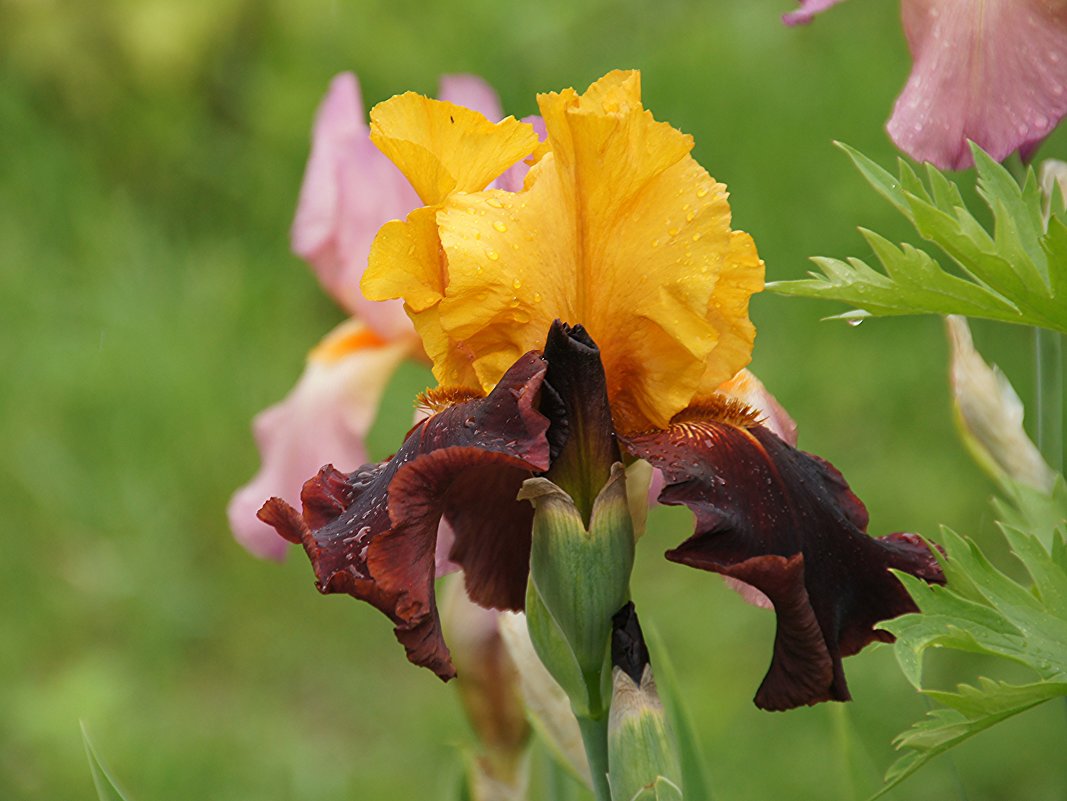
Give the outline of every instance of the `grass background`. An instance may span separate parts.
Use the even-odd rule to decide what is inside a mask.
[[[493,82],[509,114],[531,114],[535,91],[585,85],[613,67],[642,68],[647,107],[697,138],[696,158],[731,188],[735,225],[753,233],[772,280],[803,276],[809,254],[870,256],[854,228],[861,223],[900,241],[909,233],[829,143],[844,139],[887,165],[896,155],[881,128],[909,67],[894,1],[854,0],[805,29],[788,30],[777,20],[791,0],[465,2],[120,0],[82,5],[45,0],[0,3],[0,463],[5,548],[0,566],[0,798],[94,798],[77,722],[85,719],[97,746],[135,800],[448,798],[459,746],[472,740],[451,688],[406,663],[385,619],[368,606],[315,593],[306,560],[260,563],[231,541],[223,511],[229,495],[257,466],[248,420],[293,385],[307,350],[342,317],[286,243],[315,107],[335,72],[355,70],[369,104],[409,88],[432,93],[442,72],[475,72]],[[864,797],[893,757],[889,739],[925,711],[885,648],[872,648],[845,663],[856,702],[777,714],[759,713],[750,701],[769,660],[774,616],[744,604],[712,576],[666,563],[660,555],[690,531],[687,513],[660,509],[639,549],[633,592],[643,617],[661,632],[693,713],[719,800]],[[992,488],[966,457],[951,428],[942,324],[934,318],[871,321],[858,328],[818,320],[839,308],[767,295],[752,302],[759,333],[753,367],[800,423],[801,446],[835,462],[870,507],[873,533],[913,529],[932,536],[945,523],[997,549],[987,500]],[[1053,798],[1067,786],[1062,747],[1067,731],[1062,706],[1047,704],[932,765],[894,794],[899,799]],[[1025,397],[1030,384],[1028,331],[989,326],[977,329],[979,345],[1008,371]],[[428,377],[413,367],[388,394],[373,442],[381,457],[398,441],[410,417],[409,397]],[[996,667],[954,656],[932,666],[945,683]],[[1064,152],[1061,134],[1045,150]]]

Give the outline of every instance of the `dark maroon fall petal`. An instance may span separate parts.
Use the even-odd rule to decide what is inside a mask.
[[[428,667],[445,680],[456,674],[441,633],[434,594],[435,550],[438,526],[443,514],[456,535],[450,558],[464,569],[472,598],[484,606],[521,609],[529,564],[532,506],[515,498],[523,479],[549,466],[548,422],[536,405],[548,365],[533,351],[517,360],[488,397],[455,403],[414,427],[394,458],[344,474],[327,465],[302,490],[303,515],[276,497],[267,502],[258,515],[287,539],[304,546],[322,593],[346,593],[374,605],[394,622],[396,634],[413,663]]]
[[[756,706],[774,711],[850,697],[840,661],[875,640],[891,641],[889,633],[872,628],[877,622],[916,610],[912,600],[888,568],[899,569],[933,582],[944,580],[935,559],[919,538],[905,534],[873,539],[866,532],[868,513],[837,470],[825,460],[793,448],[755,422],[754,416],[738,403],[723,401],[683,412],[667,430],[633,436],[624,443],[630,452],[663,471],[667,483],[658,500],[664,504],[688,506],[696,516],[695,534],[665,555],[670,560],[729,576],[754,586],[771,599],[777,614],[777,629],[771,666],[755,697]]]

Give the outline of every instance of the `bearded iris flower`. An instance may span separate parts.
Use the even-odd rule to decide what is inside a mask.
[[[903,24],[914,66],[903,91],[897,100],[886,128],[894,142],[915,160],[928,161],[943,169],[963,169],[973,164],[968,139],[1001,162],[1016,150],[1026,159],[1067,113],[1067,3],[1062,0],[901,0]],[[786,24],[804,23],[843,0],[800,0],[801,8],[784,16]]]
[[[865,510],[836,469],[781,439],[741,397],[758,395],[745,371],[756,332],[748,318],[748,299],[763,287],[764,268],[750,235],[731,229],[727,192],[689,155],[694,141],[643,109],[637,72],[612,72],[580,94],[571,89],[537,96],[546,137],[510,117],[496,124],[468,109],[408,93],[380,104],[371,111],[371,139],[408,179],[424,205],[382,227],[372,246],[361,288],[369,300],[402,299],[440,383],[421,398],[434,413],[413,428],[393,458],[346,473],[327,465],[304,484],[301,511],[274,497],[258,513],[286,539],[305,547],[322,593],[346,593],[373,604],[391,619],[410,660],[448,679],[456,673],[441,632],[434,593],[435,557],[440,520],[455,532],[448,556],[463,569],[472,600],[491,608],[522,610],[530,564],[532,506],[515,498],[524,481],[579,455],[589,464],[646,458],[663,475],[662,503],[687,505],[696,515],[696,533],[666,555],[674,561],[723,574],[758,589],[774,606],[779,620],[772,664],[755,700],[763,708],[778,709],[849,697],[840,659],[887,635],[872,626],[915,607],[888,567],[938,580],[937,564],[923,544],[910,536],[869,537]],[[517,163],[530,166],[520,189],[486,188]],[[790,436],[776,406],[767,421]]]

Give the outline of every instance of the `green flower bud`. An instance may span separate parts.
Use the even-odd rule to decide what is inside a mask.
[[[528,479],[518,497],[528,499],[535,505],[527,609],[531,636],[541,660],[568,694],[577,715],[599,718],[607,708],[606,666],[613,614],[627,601],[629,580],[634,556],[634,535],[626,494],[623,466],[617,463],[612,466],[609,479],[595,499],[587,529],[581,513],[568,493],[545,478]]]
[[[613,801],[678,801],[682,799],[679,761],[662,703],[658,696],[647,651],[632,603],[627,605],[615,616],[612,648],[613,674],[613,689],[608,727],[608,744],[609,782]]]

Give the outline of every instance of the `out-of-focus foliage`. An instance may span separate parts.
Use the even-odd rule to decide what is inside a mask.
[[[946,529],[943,535],[945,586],[929,585],[904,574],[900,575],[922,614],[906,615],[880,625],[896,636],[895,653],[906,676],[913,685],[942,706],[896,738],[896,747],[908,751],[886,772],[886,792],[936,756],[988,728],[1051,699],[1067,695],[1067,487],[1060,476],[1053,493],[1031,508],[1024,504],[1012,515],[1022,526],[1000,523],[1012,552],[1025,567],[1031,582],[1024,586],[994,566],[975,543]],[[1010,683],[980,677],[977,686],[961,684],[954,693],[925,688],[922,678],[923,655],[931,648],[944,648],[989,655],[1011,660],[1029,668],[1039,681],[1024,684]],[[1032,491],[1023,485],[1016,497]]]
[[[0,561],[0,797],[37,801],[93,797],[77,720],[87,720],[98,749],[131,797],[148,801],[447,797],[459,769],[456,745],[473,741],[451,689],[406,663],[385,619],[371,608],[316,594],[307,563],[270,564],[253,559],[232,541],[225,522],[225,500],[256,468],[249,419],[292,387],[309,348],[341,317],[288,247],[287,235],[304,165],[314,110],[334,73],[358,72],[368,104],[409,88],[431,93],[443,72],[478,72],[497,88],[508,113],[530,114],[535,91],[586,84],[613,67],[640,67],[649,108],[696,138],[696,158],[730,188],[734,226],[752,232],[772,279],[800,278],[809,253],[855,251],[854,223],[865,220],[897,242],[907,233],[829,145],[844,138],[883,164],[894,156],[880,125],[909,66],[893,3],[846,3],[811,29],[787,30],[777,20],[792,0],[725,2],[615,0],[431,3],[402,0],[60,2],[13,0],[0,4],[0,198],[0,444],[0,500],[5,511],[4,557]],[[939,323],[931,319],[895,319],[854,327],[815,323],[823,305],[763,295],[752,300],[758,336],[753,368],[800,424],[801,446],[832,460],[871,509],[873,531],[932,530],[942,521],[1000,552],[984,504],[990,487],[959,445],[952,425]],[[772,716],[751,706],[751,688],[765,669],[774,616],[741,601],[715,578],[666,563],[661,554],[692,530],[686,512],[657,508],[638,547],[633,592],[642,615],[662,633],[718,799],[849,796],[853,766],[843,764],[830,705]],[[977,738],[952,754],[973,796],[1053,798],[1061,789],[1062,716],[1044,706],[1003,725],[1019,754],[1011,766],[998,759],[1001,743]],[[892,759],[890,739],[924,708],[885,648],[850,659],[851,722],[872,783]],[[428,371],[411,365],[389,391],[371,443],[375,458],[390,454],[411,423],[410,399],[430,381]],[[974,335],[982,352],[1005,369],[1026,400],[1030,367],[1018,355],[1028,344],[1021,329],[991,334],[978,324]],[[906,790],[915,801],[954,797],[955,773],[940,759]],[[973,667],[969,654],[927,667],[930,681]],[[1062,131],[1045,147],[1062,153]]]
[[[994,215],[992,234],[968,209],[957,185],[932,165],[926,164],[926,185],[905,161],[899,160],[899,178],[892,175],[852,147],[842,146],[868,182],[914,225],[921,237],[941,248],[963,273],[963,277],[948,271],[924,251],[907,244],[897,248],[888,239],[862,228],[863,236],[883,266],[886,274],[876,271],[860,259],[813,258],[824,274],[806,280],[779,282],[768,287],[783,294],[841,300],[858,308],[841,316],[848,318],[926,313],[951,314],[1038,326],[1067,333],[1067,216],[1061,195],[1057,197],[1046,226],[1043,198],[1034,171],[1028,168],[1022,187],[1007,170],[972,145],[978,176],[978,192]]]

